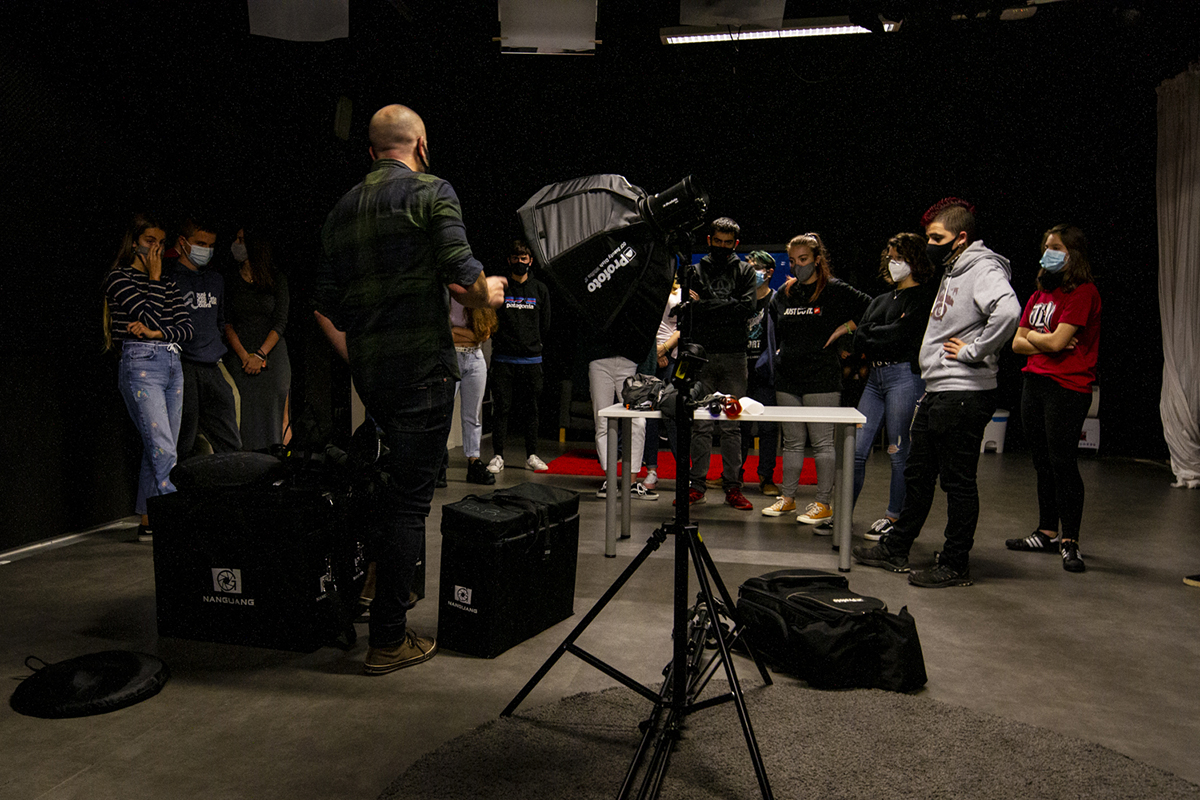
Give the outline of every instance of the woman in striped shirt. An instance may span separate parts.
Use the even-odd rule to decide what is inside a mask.
[[[180,426],[183,383],[178,344],[193,337],[192,323],[174,282],[162,276],[162,256],[166,234],[162,226],[144,214],[135,214],[115,259],[104,281],[105,307],[104,321],[106,349],[120,348],[118,387],[144,443],[135,508],[140,516],[139,541],[153,540],[147,513],[147,498],[175,491],[168,475],[176,462],[176,445]]]

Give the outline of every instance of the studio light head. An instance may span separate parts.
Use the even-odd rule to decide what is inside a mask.
[[[642,215],[647,218],[661,235],[668,236],[678,231],[688,230],[702,223],[707,213],[709,198],[706,192],[702,190],[694,177],[689,175],[671,187],[655,195],[647,197],[638,205]]]

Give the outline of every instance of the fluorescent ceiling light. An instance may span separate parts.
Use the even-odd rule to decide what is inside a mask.
[[[749,41],[753,40],[870,33],[869,29],[850,23],[848,16],[797,20],[785,20],[783,27],[776,29],[748,28],[700,28],[687,26],[660,29],[660,38],[663,44],[680,44]],[[883,21],[885,33],[900,29],[900,22]]]

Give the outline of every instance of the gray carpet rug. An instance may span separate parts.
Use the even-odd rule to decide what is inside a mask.
[[[747,703],[776,799],[873,800],[904,798],[971,800],[1153,799],[1200,798],[1200,787],[1098,745],[1035,727],[918,697],[873,690],[827,692],[779,685],[748,689]],[[625,688],[578,695],[545,706],[519,709],[515,717],[490,722],[424,756],[382,793],[381,800],[420,798],[431,800],[610,800],[615,797],[639,738],[637,725],[649,712],[649,703]],[[761,797],[732,703],[691,714],[682,740],[675,747],[661,797],[691,800],[751,799]],[[725,686],[714,681],[705,698]]]

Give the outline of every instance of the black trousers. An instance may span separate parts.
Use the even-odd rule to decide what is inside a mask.
[[[979,514],[977,470],[983,433],[997,406],[997,390],[979,391],[926,392],[918,404],[911,428],[911,444],[905,471],[906,496],[902,511],[887,539],[887,546],[894,552],[907,554],[927,519],[939,480],[947,496],[947,521],[941,562],[958,571],[967,568]]]
[[[1025,372],[1021,401],[1021,412],[1024,430],[1030,445],[1037,477],[1037,493],[1039,509],[1039,529],[1057,531],[1061,522],[1063,538],[1077,540],[1083,511],[1085,488],[1078,469],[1077,456],[1080,433],[1091,403],[1091,394],[1066,389],[1050,377]]]
[[[490,376],[493,406],[493,427],[492,442],[494,454],[503,456],[510,417],[515,417],[522,425],[525,442],[526,456],[537,454],[538,424],[538,404],[543,385],[542,364],[512,364],[493,360],[490,370]]]
[[[235,402],[232,390],[217,365],[181,360],[184,381],[180,433],[177,447],[178,459],[181,461],[189,457],[194,449],[197,435],[202,431],[216,453],[237,451],[241,449],[241,440],[236,418]]]

